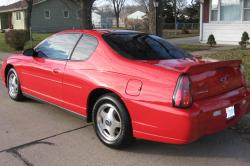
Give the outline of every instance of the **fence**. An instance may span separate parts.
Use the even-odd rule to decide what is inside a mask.
[[[199,28],[200,24],[198,23],[177,23],[176,26],[177,29],[180,30],[186,28],[184,29],[195,30],[199,30]],[[165,23],[163,26],[164,29],[175,29],[175,23]]]

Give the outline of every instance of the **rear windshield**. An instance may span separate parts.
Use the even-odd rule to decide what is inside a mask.
[[[113,49],[118,53],[124,57],[129,59],[140,60],[156,60],[177,59],[188,58],[192,57],[191,55],[184,51],[175,47],[164,39],[161,38],[153,35],[149,35],[141,33],[126,33],[118,34],[112,33],[114,34],[104,34],[103,37],[104,39],[111,47]]]

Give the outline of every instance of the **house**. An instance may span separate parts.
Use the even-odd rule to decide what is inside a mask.
[[[102,6],[98,8],[94,8],[92,11],[93,11],[92,16],[92,22],[93,20],[93,13],[97,14],[101,16],[101,19],[99,23],[97,22],[93,25],[97,25],[97,24],[100,26],[95,26],[95,28],[103,28],[105,29],[112,28],[116,27],[116,21],[117,23],[115,15],[112,9],[108,6]],[[124,24],[123,14],[120,14],[119,23],[119,27],[124,27],[125,23]]]
[[[139,11],[137,11],[133,13],[128,15],[127,18],[127,19],[134,20],[143,20],[143,19],[146,15],[146,13]]]
[[[67,0],[34,0],[33,5],[31,25],[33,32],[54,32],[61,31],[67,29],[76,29],[80,28],[81,24],[80,17],[80,9],[79,5],[75,2]],[[26,29],[25,24],[25,19],[26,15],[25,13],[27,9],[27,5],[24,0],[22,0],[7,6],[0,6],[0,29]]]
[[[245,31],[250,34],[250,0],[200,0],[201,3],[200,8],[200,41],[205,43],[207,40],[210,34],[213,34],[218,44],[238,44],[241,39],[242,33]]]
[[[101,15],[96,13],[97,12],[92,12],[92,23],[94,28],[101,28]]]

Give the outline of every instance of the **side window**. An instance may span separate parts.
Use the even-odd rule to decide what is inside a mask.
[[[51,15],[50,10],[45,10],[44,13],[44,18],[46,19],[50,19],[51,17]]]
[[[98,42],[96,38],[91,36],[85,35],[83,35],[76,47],[72,55],[71,60],[84,60],[88,59],[95,50],[97,48],[98,44]]]
[[[75,45],[79,39],[81,35],[81,34],[74,33],[68,34],[56,34],[44,41],[35,48],[36,52],[38,52],[38,56],[47,58],[52,59],[65,60],[69,59],[69,57]]]
[[[69,11],[66,11],[66,10],[63,12],[64,18],[69,18]]]

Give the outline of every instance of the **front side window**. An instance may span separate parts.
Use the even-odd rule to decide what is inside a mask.
[[[19,11],[17,12],[16,13],[16,20],[21,20],[21,12]]]
[[[156,60],[175,59],[186,58],[191,57],[191,55],[177,48],[166,41],[166,40],[156,36],[144,34],[142,33],[127,33],[123,34],[123,33],[119,34],[113,33],[115,34],[107,34],[103,35],[103,37],[107,44],[114,50],[122,56],[129,59],[138,60]]]
[[[211,6],[211,21],[217,21],[218,17],[218,3],[219,5],[218,0],[212,0],[211,3],[212,3]]]
[[[70,33],[68,34],[57,34],[47,39],[37,46],[35,49],[39,57],[48,58],[50,59],[65,60],[69,59],[69,57],[75,45],[79,39],[81,35],[81,34],[74,33],[70,34]]]
[[[69,18],[69,11],[64,11],[63,14],[64,14],[64,18]]]
[[[45,20],[46,19],[50,19],[51,17],[50,10],[46,10],[44,13]]]
[[[220,15],[221,22],[222,21],[240,21],[241,19],[241,5],[240,0],[221,0]]]
[[[71,60],[84,60],[88,59],[95,50],[97,48],[98,44],[98,42],[96,38],[91,36],[85,35],[83,35],[76,47],[72,55]]]
[[[244,21],[250,21],[250,0],[244,0]]]

